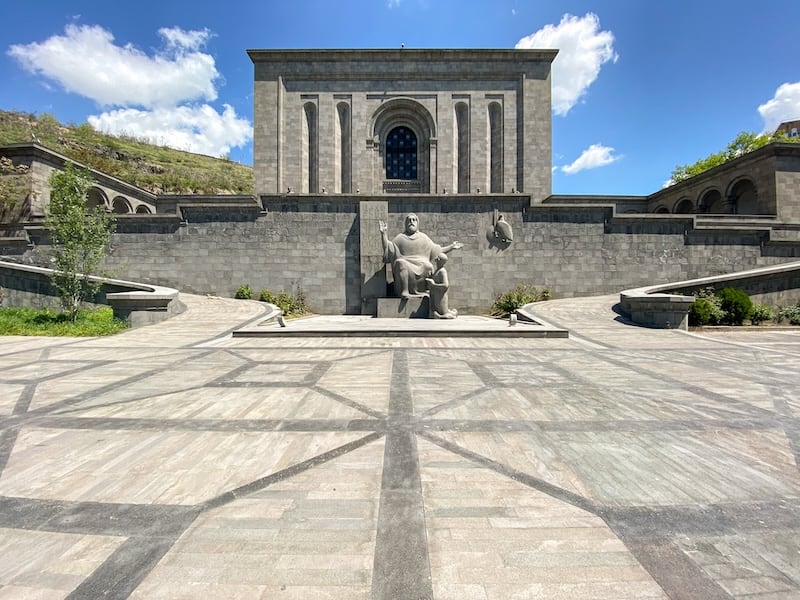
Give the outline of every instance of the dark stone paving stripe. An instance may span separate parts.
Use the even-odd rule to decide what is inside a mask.
[[[332,363],[328,361],[318,361],[311,370],[311,371],[307,373],[303,380],[303,383],[308,386],[316,385],[321,378],[325,375],[332,366]]]
[[[386,415],[383,413],[366,406],[356,401],[350,399],[342,395],[327,389],[318,385],[314,385],[310,389],[333,400],[378,419],[383,419]]]
[[[144,380],[154,375],[166,372],[178,373],[186,366],[187,362],[203,358],[218,351],[216,350],[206,350],[191,358],[184,357],[163,365],[129,377],[121,379],[109,384],[101,386],[92,390],[88,390],[75,396],[28,412],[27,415],[49,414],[61,409],[71,407],[85,401],[94,399],[112,393],[116,390]]]
[[[664,591],[671,600],[732,600],[733,597],[726,592],[681,551],[675,544],[667,540],[635,541],[629,541],[623,540],[628,548],[636,558]]]
[[[438,437],[428,432],[418,432],[418,435],[447,450],[481,466],[485,467],[557,499],[594,514],[599,514],[601,510],[600,506],[593,501],[543,480],[478,454]]]
[[[30,421],[25,425],[38,427],[59,429],[116,430],[149,431],[187,431],[248,432],[293,431],[297,432],[338,431],[375,431],[384,432],[387,424],[381,419],[344,419],[338,420],[290,419],[240,420],[232,421],[209,419],[170,419],[67,417],[57,416],[44,416]]]
[[[0,475],[1,477],[7,464],[16,442],[19,430],[19,427],[10,427],[0,431]]]
[[[485,392],[489,391],[492,388],[486,387],[482,387],[476,389],[444,403],[437,405],[421,413],[421,417],[427,417],[438,413],[447,410],[454,408]]]
[[[67,364],[74,364],[79,363],[74,368],[42,376],[32,376],[20,378],[8,377],[4,377],[0,378],[0,383],[13,384],[25,384],[38,383],[63,378],[78,373],[84,373],[89,369],[97,368],[111,364],[115,361],[79,361],[70,360],[68,361],[49,361],[50,365],[57,362]]]
[[[436,419],[422,419],[417,422],[417,427],[425,432],[446,431],[472,432],[629,432],[698,431],[723,429],[744,430],[758,430],[781,429],[786,424],[777,419],[748,419],[726,420],[711,419],[705,420],[671,420],[667,421],[649,420],[587,421],[530,421]]]
[[[407,351],[394,351],[391,380],[388,428],[385,449],[372,582],[372,600],[391,600],[402,598],[420,600],[433,599],[432,584],[416,436],[411,426],[413,406]]]
[[[101,598],[127,598],[144,579],[174,544],[176,538],[131,538],[122,543],[95,571],[67,596],[65,600],[93,600]]]
[[[36,384],[28,384],[22,391],[18,400],[13,409],[12,414],[17,415],[23,414],[27,412],[36,390]]]
[[[0,496],[0,527],[17,529],[93,535],[135,536],[144,537],[161,536],[172,537],[181,534],[200,512],[197,506],[123,504],[92,502],[80,502]]]
[[[356,440],[272,474],[258,479],[212,498],[201,505],[203,512],[229,503],[253,493],[260,491],[273,484],[325,463],[366,445],[382,437],[384,433],[371,433],[371,434]]]
[[[667,389],[678,389],[694,393],[701,397],[707,398],[725,404],[731,405],[755,418],[774,417],[774,412],[753,405],[733,397],[710,390],[701,386],[689,384],[682,380],[673,378],[662,372],[637,365],[635,361],[617,359],[598,353],[594,358],[619,367],[622,373],[631,372],[646,376],[654,381],[662,382]]]

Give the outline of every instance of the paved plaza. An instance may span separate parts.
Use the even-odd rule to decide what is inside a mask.
[[[749,599],[800,598],[800,331],[772,327],[694,332],[646,329],[629,325],[612,310],[616,297],[559,300],[537,305],[537,315],[570,331],[570,338],[450,337],[231,337],[232,330],[256,325],[266,312],[260,303],[183,295],[188,311],[163,323],[104,338],[77,339],[5,337],[0,346],[0,598],[157,598],[379,599],[646,598]]]

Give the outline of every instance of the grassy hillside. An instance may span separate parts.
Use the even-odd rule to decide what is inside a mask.
[[[251,167],[228,160],[181,151],[124,136],[117,137],[97,132],[88,123],[77,126],[60,124],[51,114],[37,115],[16,112],[0,111],[0,145],[36,141],[46,147],[91,167],[155,193],[242,194],[253,194],[253,172]]]

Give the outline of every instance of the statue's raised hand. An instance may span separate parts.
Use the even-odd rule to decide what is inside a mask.
[[[463,243],[456,241],[452,243],[453,250],[454,249],[459,249],[463,247]]]
[[[381,233],[385,233],[386,232],[388,228],[386,223],[384,221],[380,220],[379,221],[379,230]]]

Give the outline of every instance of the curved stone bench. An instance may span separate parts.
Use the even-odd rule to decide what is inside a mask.
[[[620,292],[620,309],[635,323],[649,327],[660,328],[688,329],[688,312],[695,296],[664,293],[672,290],[679,290],[689,292],[708,287],[719,289],[728,285],[740,288],[760,302],[770,299],[774,301],[795,302],[800,298],[800,261],[720,275],[631,289]]]
[[[179,292],[172,288],[101,277],[90,276],[90,280],[101,282],[100,290],[91,303],[97,305],[107,305],[111,307],[115,317],[127,320],[133,328],[158,322],[180,313],[186,308],[179,300]],[[58,294],[50,279],[53,269],[0,261],[0,285],[5,291],[5,303],[16,306],[47,307],[58,306]]]

